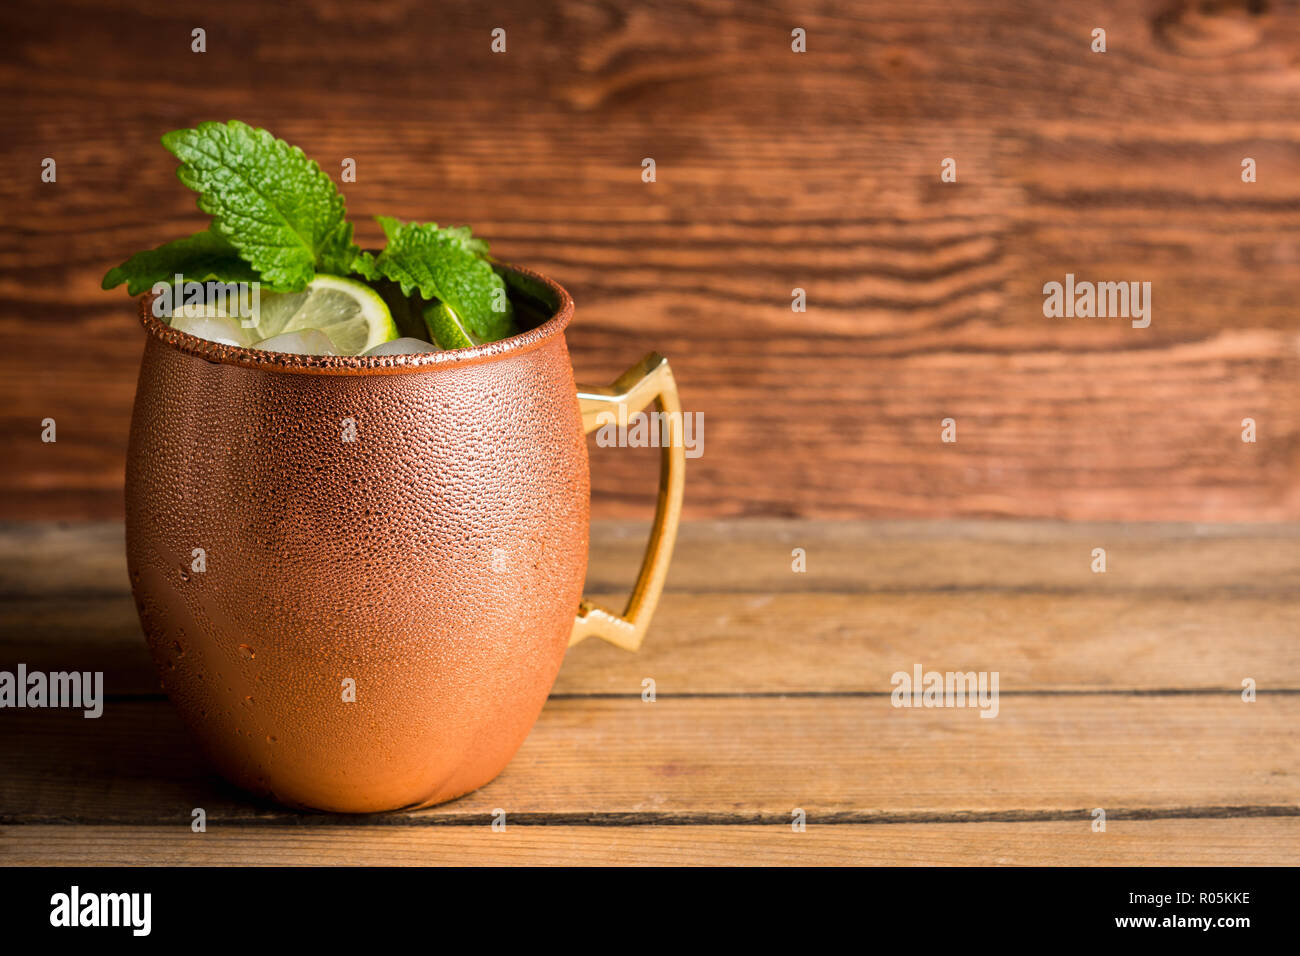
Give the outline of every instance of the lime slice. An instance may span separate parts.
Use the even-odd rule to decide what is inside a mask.
[[[261,293],[259,322],[252,332],[260,341],[287,332],[316,329],[326,334],[341,355],[357,355],[384,342],[397,338],[399,334],[386,304],[376,292],[362,282],[330,275],[317,275],[301,293]]]
[[[434,302],[425,307],[422,314],[431,338],[439,347],[446,350],[462,348],[480,344],[479,340],[466,329],[460,318],[449,306],[441,302]]]

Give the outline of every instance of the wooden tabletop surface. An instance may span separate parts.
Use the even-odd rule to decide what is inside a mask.
[[[99,720],[60,710],[0,710],[0,864],[868,863],[1226,864],[1295,863],[1300,857],[1300,527],[950,522],[817,523],[765,521],[687,524],[656,621],[641,653],[629,654],[593,640],[573,649],[531,737],[500,778],[473,794],[431,810],[360,817],[300,813],[253,801],[216,778],[190,743],[154,678],[129,594],[119,524],[10,524],[0,529],[0,668],[103,670],[108,701]],[[998,714],[987,720],[972,708],[891,707],[891,674],[924,670],[999,672]],[[601,523],[594,526],[589,591],[613,601],[632,578],[645,530],[634,523]],[[191,832],[192,809],[206,810],[207,832]],[[1107,572],[1090,570],[1096,547],[1106,548]],[[791,570],[796,547],[806,552],[806,572]],[[1256,682],[1256,700],[1242,699],[1246,679]],[[642,700],[645,680],[654,680],[655,701]],[[802,833],[791,826],[798,809],[807,817]],[[1105,832],[1094,829],[1097,808],[1105,811]],[[503,810],[505,830],[490,826]]]

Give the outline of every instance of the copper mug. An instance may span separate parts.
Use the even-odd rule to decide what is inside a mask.
[[[153,316],[150,295],[140,301],[147,338],[134,406],[126,477],[127,555],[135,600],[155,665],[174,706],[220,772],[241,787],[284,804],[340,812],[369,812],[434,805],[481,787],[506,767],[538,717],[569,646],[592,634],[634,651],[639,646],[662,589],[676,534],[685,465],[677,391],[668,363],[653,353],[608,387],[576,387],[564,336],[575,306],[565,289],[534,272],[510,270],[546,301],[551,317],[509,340],[454,351],[385,357],[287,355],[221,345],[174,330]],[[653,402],[677,433],[662,444],[658,505],[645,559],[623,615],[581,600],[587,561],[590,487],[585,439],[603,411],[639,411]]]

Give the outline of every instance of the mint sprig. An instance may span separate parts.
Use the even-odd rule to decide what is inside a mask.
[[[377,256],[363,253],[356,265],[357,271],[371,280],[386,278],[398,283],[406,296],[416,292],[425,299],[438,300],[451,307],[472,334],[482,341],[494,341],[509,335],[514,321],[513,310],[502,280],[483,256],[487,246],[464,227],[440,228],[435,224],[403,223],[390,217],[377,217],[388,238],[388,246]]]
[[[124,282],[133,296],[179,273],[189,280],[259,281],[273,292],[301,292],[317,274],[359,275],[382,287],[385,279],[398,283],[404,296],[440,301],[452,308],[479,341],[494,341],[512,334],[515,315],[503,282],[487,259],[488,245],[464,227],[440,228],[434,224],[404,223],[389,217],[378,217],[389,243],[377,256],[362,252],[355,245],[343,198],[328,175],[299,149],[265,131],[234,120],[225,123],[209,122],[163,135],[162,144],[181,160],[177,178],[198,193],[197,206],[212,216],[211,229],[133,256],[104,275],[103,285],[107,290]],[[412,301],[415,311],[428,303]]]
[[[183,162],[176,174],[185,185],[199,193],[198,207],[213,216],[213,229],[227,238],[274,291],[299,291],[312,279],[317,268],[331,274],[347,274],[359,250],[352,242],[352,226],[346,221],[344,201],[331,179],[299,149],[261,130],[233,120],[225,124],[206,122],[191,130],[179,130],[163,135],[162,144]]]

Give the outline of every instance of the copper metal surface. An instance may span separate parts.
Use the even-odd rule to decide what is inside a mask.
[[[127,555],[137,607],[163,684],[185,722],[223,774],[242,787],[291,805],[357,813],[438,803],[485,784],[506,765],[534,723],[560,667],[581,598],[588,544],[589,477],[583,424],[563,332],[573,313],[572,299],[559,286],[545,279],[560,306],[544,325],[504,342],[453,352],[383,358],[282,356],[204,342],[160,324],[142,299],[141,319],[148,334],[134,407],[127,472]],[[347,682],[355,683],[355,703],[344,700]],[[206,569],[195,571],[196,549]]]

